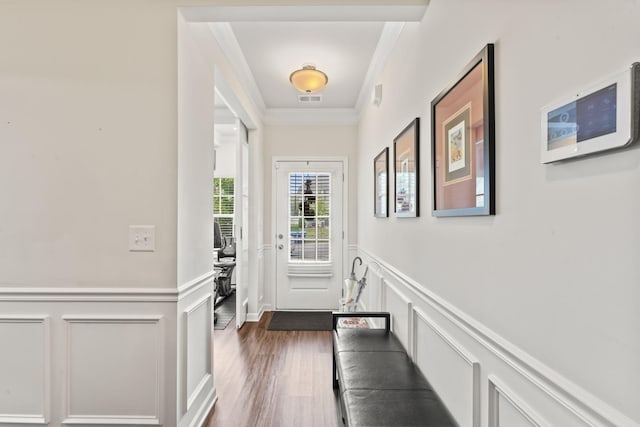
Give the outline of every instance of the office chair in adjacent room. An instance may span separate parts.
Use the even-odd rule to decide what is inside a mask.
[[[236,254],[236,244],[234,239],[222,235],[219,224],[214,221],[214,247],[217,248],[217,260],[214,261],[214,268],[216,272],[215,286],[216,300],[225,298],[231,294],[233,290],[231,284],[232,274],[236,264],[235,260]]]

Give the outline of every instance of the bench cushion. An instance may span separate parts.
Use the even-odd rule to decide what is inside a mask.
[[[456,426],[449,413],[434,392],[430,390],[346,390],[343,395],[345,409],[348,427],[397,426],[434,426],[441,427]]]
[[[410,359],[404,352],[368,352],[343,352],[337,360],[339,377],[343,385],[342,391],[353,389],[367,389],[432,390],[431,386]]]
[[[407,354],[402,344],[394,333],[389,330],[390,320],[389,313],[366,313],[362,316],[385,317],[385,329],[345,328],[336,328],[338,318],[346,317],[341,313],[333,317],[334,326],[333,337],[334,362],[333,382],[334,388],[339,388],[341,415],[346,427],[401,426],[441,427],[457,426],[455,421],[419,369]]]
[[[337,353],[342,352],[379,351],[386,351],[405,352],[404,348],[399,340],[394,333],[383,329],[338,329],[333,332],[334,351]]]

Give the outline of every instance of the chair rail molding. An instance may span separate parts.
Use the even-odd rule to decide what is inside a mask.
[[[215,270],[210,270],[200,276],[195,278],[184,284],[178,287],[177,294],[177,299],[181,300],[187,297],[193,293],[198,291],[202,286],[213,285],[215,277]]]
[[[121,302],[176,302],[178,298],[178,290],[175,288],[82,288],[60,287],[0,287],[0,302]]]

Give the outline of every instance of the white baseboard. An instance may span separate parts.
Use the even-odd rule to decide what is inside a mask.
[[[265,311],[269,311],[271,306],[267,306],[263,305],[264,306],[261,306],[258,312],[259,313],[248,313],[247,316],[247,321],[250,322],[256,322],[260,321],[261,318]]]
[[[206,397],[205,404],[201,405],[200,409],[194,416],[193,420],[189,423],[189,427],[198,427],[202,426],[206,418],[213,408],[218,399],[217,393],[215,388],[213,388]]]

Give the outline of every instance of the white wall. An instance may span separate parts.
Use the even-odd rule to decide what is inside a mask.
[[[105,0],[88,3],[35,1],[31,2],[3,2],[0,8],[0,149],[0,191],[3,200],[0,210],[0,340],[14,350],[1,352],[0,365],[14,369],[2,373],[4,391],[0,399],[0,425],[24,422],[59,424],[65,421],[87,424],[175,423],[177,419],[176,365],[177,237],[177,49],[175,4],[156,4],[143,11],[141,2],[113,3]],[[128,252],[128,227],[131,223],[156,225],[156,252]],[[35,351],[43,357],[31,358],[28,351]],[[33,369],[43,375],[24,376]],[[25,400],[11,397],[22,392]]]
[[[0,193],[4,196],[0,214],[0,286],[61,287],[175,287],[177,174],[176,149],[176,31],[175,8],[167,4],[154,6],[150,13],[142,13],[139,2],[115,3],[106,1],[86,3],[37,1],[33,2],[3,2],[0,18],[0,115]],[[128,227],[131,223],[156,225],[156,251],[152,253],[133,253],[128,251]]]
[[[178,284],[179,288],[177,329],[178,357],[177,386],[178,426],[194,426],[201,422],[217,398],[213,374],[212,345],[213,302],[212,295],[213,264],[212,251],[213,245],[212,212],[213,176],[213,155],[215,110],[214,105],[214,90],[224,86],[225,98],[232,104],[239,116],[256,128],[257,138],[252,142],[261,146],[260,122],[250,102],[231,70],[207,23],[186,22],[182,19],[185,9],[181,8],[178,15],[179,25],[178,39],[179,125],[178,157],[179,167],[178,234]],[[249,256],[257,256],[255,250]],[[252,200],[250,210],[254,209]],[[261,179],[252,175],[252,179]],[[251,172],[259,174],[259,170]]]
[[[213,125],[214,121],[214,70],[198,47],[197,38],[208,36],[206,29],[200,28],[202,24],[191,24],[184,22],[179,16],[178,81],[179,104],[178,108],[178,286],[182,286],[192,280],[212,270],[213,222],[211,213],[213,209],[214,145]]]
[[[214,118],[215,66],[200,45],[214,43],[205,25],[186,22],[180,12],[178,16],[178,145],[178,250],[177,257],[178,271],[177,284],[180,291],[177,307],[177,402],[178,410],[177,425],[184,426],[192,425],[203,417],[214,402],[215,395],[212,354],[212,329],[214,303],[212,294],[213,286],[213,213],[214,141]]]
[[[223,71],[248,113],[257,117],[205,24],[187,24],[177,15],[180,2],[110,1],[83,3],[60,1],[3,2],[0,10],[0,169],[2,202],[0,212],[0,340],[13,350],[0,353],[4,391],[0,397],[0,424],[28,423],[58,425],[65,422],[87,425],[196,425],[205,417],[215,398],[212,364],[212,250],[213,104],[214,67]],[[156,252],[138,253],[128,252],[128,227],[131,223],[156,225]]]
[[[637,1],[589,2],[573,0],[558,2],[455,1],[432,0],[422,23],[407,23],[379,81],[383,84],[383,105],[367,109],[359,128],[358,195],[358,243],[360,250],[385,266],[385,271],[397,271],[407,276],[396,285],[412,305],[424,306],[431,296],[494,337],[537,367],[533,376],[550,374],[553,391],[556,387],[583,412],[595,411],[596,425],[609,423],[623,425],[640,423],[640,369],[637,360],[640,350],[639,270],[640,200],[635,196],[640,178],[640,152],[637,146],[627,150],[556,165],[539,164],[540,107],[639,60],[640,5]],[[432,195],[430,102],[487,42],[496,44],[496,217],[436,218],[430,216]],[[372,214],[371,161],[414,117],[421,117],[421,217],[416,219],[375,219]],[[478,392],[483,403],[488,404],[489,374],[506,377],[513,390],[526,396],[525,405],[547,417],[552,425],[571,425],[555,406],[529,393],[514,370],[483,355],[487,345],[475,353],[482,366],[483,379]],[[441,319],[445,331],[465,343],[469,336],[461,326]],[[416,325],[408,321],[408,328],[415,331]],[[417,341],[428,339],[418,333]]]

